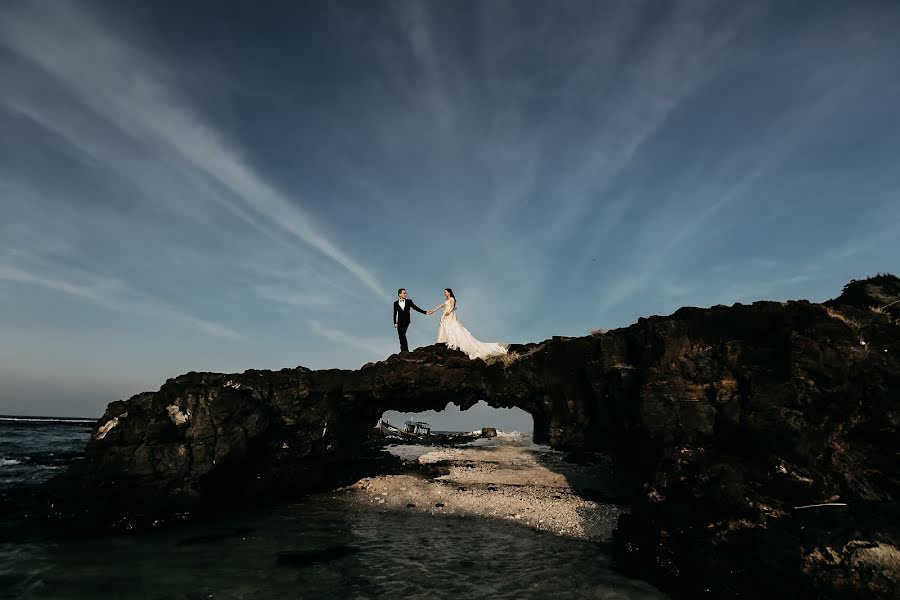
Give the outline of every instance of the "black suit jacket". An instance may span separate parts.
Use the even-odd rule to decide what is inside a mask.
[[[407,298],[405,301],[405,309],[400,308],[399,300],[394,302],[393,309],[393,323],[400,325],[410,323],[410,310],[411,308],[423,314],[427,314],[425,310],[423,310],[414,304],[411,299]]]

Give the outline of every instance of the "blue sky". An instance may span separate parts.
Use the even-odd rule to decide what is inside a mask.
[[[9,0],[0,5],[0,385],[0,413],[97,416],[110,401],[158,388],[166,378],[192,370],[233,371],[297,366],[354,368],[398,350],[389,307],[401,285],[423,308],[437,305],[444,287],[454,287],[463,322],[484,341],[526,342],[632,324],[639,316],[670,313],[681,306],[836,296],[847,280],[897,268],[900,236],[900,36],[900,2],[725,2],[268,2],[41,2]],[[438,318],[415,315],[409,335],[413,347],[434,342]]]

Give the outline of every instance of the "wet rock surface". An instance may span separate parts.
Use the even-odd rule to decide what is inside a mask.
[[[542,343],[512,346],[512,356],[487,363],[437,345],[365,365],[357,371],[292,369],[235,374],[191,373],[167,381],[160,390],[110,404],[95,428],[84,460],[48,486],[50,518],[84,519],[88,515],[121,526],[165,513],[204,511],[351,483],[385,466],[365,450],[364,441],[384,410],[418,412],[456,404],[465,409],[482,400],[495,407],[519,407],[534,415],[534,440],[573,454],[606,451],[643,484],[614,535],[620,567],[686,597],[701,593],[752,597],[775,592],[800,597],[895,597],[900,477],[900,328],[894,302],[900,295],[897,277],[884,276],[848,285],[843,296],[822,305],[804,301],[682,309],[669,316],[641,319],[631,327],[577,338],[553,338]]]

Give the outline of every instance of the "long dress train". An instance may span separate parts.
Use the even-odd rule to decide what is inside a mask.
[[[444,310],[439,325],[437,339],[437,343],[446,343],[447,347],[453,349],[458,349],[467,354],[470,359],[482,358],[506,354],[509,346],[503,344],[483,342],[476,339],[463,325],[456,313],[455,304],[448,299],[444,304]]]

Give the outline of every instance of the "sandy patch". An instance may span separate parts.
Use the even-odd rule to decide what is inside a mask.
[[[518,522],[534,528],[574,538],[595,541],[609,541],[624,506],[583,499],[575,490],[585,488],[585,483],[599,491],[608,486],[601,469],[564,463],[560,454],[546,447],[533,444],[528,437],[518,434],[478,440],[461,446],[443,447],[420,445],[395,445],[386,450],[408,461],[441,466],[450,469],[448,474],[428,479],[416,474],[387,475],[364,479],[342,490],[339,496],[352,504],[378,507],[387,510],[412,510],[434,514],[468,515],[494,518]]]

